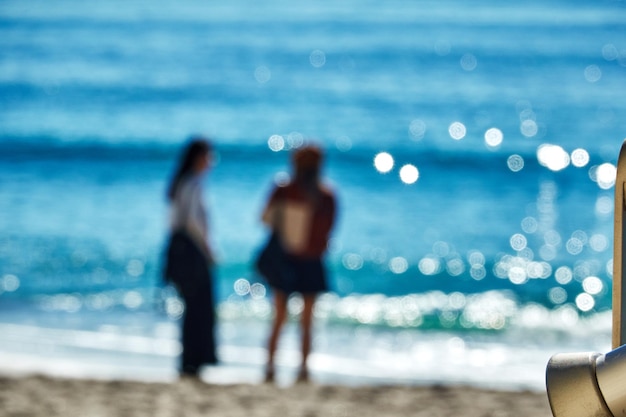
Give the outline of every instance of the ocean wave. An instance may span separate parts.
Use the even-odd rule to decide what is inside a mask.
[[[453,147],[434,141],[380,144],[366,141],[354,147],[351,139],[344,137],[336,139],[324,138],[308,138],[301,132],[291,132],[263,137],[214,138],[207,134],[215,143],[216,151],[224,163],[234,165],[256,159],[255,163],[260,163],[270,155],[281,156],[307,141],[324,145],[332,163],[341,169],[340,164],[345,164],[345,169],[353,169],[357,166],[366,169],[373,167],[374,157],[381,152],[387,152],[400,163],[410,161],[422,166],[445,168],[456,172],[482,170],[518,172],[523,169],[534,171],[541,170],[550,172],[549,167],[543,165],[538,153],[541,146],[550,142],[519,144],[514,148],[503,146],[487,150],[485,146]],[[106,159],[172,162],[185,142],[194,135],[203,132],[190,132],[186,135],[166,138],[145,136],[127,137],[94,136],[18,135],[0,135],[0,160],[12,161],[67,160],[85,161]],[[609,153],[606,146],[599,149],[562,148],[557,145],[551,145],[568,155],[578,149],[584,153],[588,166],[599,165],[606,162],[616,163],[620,143],[614,145],[616,150],[611,158],[605,157]],[[518,157],[521,165],[513,166],[510,160],[512,156]],[[279,164],[285,164],[285,158],[273,158]],[[569,161],[563,168],[577,169]],[[277,140],[282,144],[279,149],[273,149]]]

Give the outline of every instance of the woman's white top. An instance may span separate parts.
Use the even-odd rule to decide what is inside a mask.
[[[202,250],[206,250],[208,242],[208,219],[207,210],[203,201],[202,194],[202,184],[200,175],[186,177],[181,179],[171,205],[170,220],[170,226],[172,231],[182,230],[188,233],[191,238],[195,241]]]

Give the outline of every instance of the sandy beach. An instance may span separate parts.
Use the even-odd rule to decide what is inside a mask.
[[[540,392],[508,392],[457,386],[365,386],[352,387],[311,383],[282,387],[266,384],[213,384],[193,379],[184,379],[169,383],[152,383],[123,380],[97,380],[71,379],[32,375],[34,376],[0,376],[0,414],[5,417],[105,416],[109,417],[144,416],[155,417],[184,416],[188,417],[214,415],[222,417],[277,416],[349,416],[370,417],[417,416],[440,417],[446,416],[485,417],[527,416],[551,417],[547,396]]]

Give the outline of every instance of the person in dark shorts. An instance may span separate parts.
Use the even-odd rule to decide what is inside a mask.
[[[290,182],[273,190],[263,212],[262,221],[269,226],[277,237],[284,254],[281,277],[267,277],[273,293],[275,313],[268,344],[268,355],[265,379],[268,383],[273,381],[275,369],[274,358],[281,330],[288,314],[287,307],[288,297],[293,293],[301,293],[303,301],[303,307],[301,315],[301,362],[298,378],[300,382],[308,381],[307,361],[311,348],[311,331],[314,305],[317,295],[328,290],[325,267],[322,260],[336,216],[336,201],[334,193],[320,182],[320,172],[323,156],[321,149],[310,145],[297,149],[292,156],[293,175]]]

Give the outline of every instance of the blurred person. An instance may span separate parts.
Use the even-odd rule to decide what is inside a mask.
[[[325,270],[322,259],[327,247],[329,236],[334,224],[336,211],[336,200],[333,192],[319,181],[323,155],[321,149],[314,146],[305,146],[295,151],[292,156],[292,178],[288,184],[274,188],[263,212],[262,221],[270,227],[279,244],[282,254],[282,267],[265,275],[273,291],[275,312],[268,343],[268,354],[265,379],[268,383],[274,380],[275,366],[274,359],[281,330],[288,314],[288,299],[291,293],[301,293],[303,301],[303,307],[300,320],[301,336],[301,362],[297,380],[302,383],[308,381],[307,361],[311,348],[311,333],[314,305],[317,295],[328,290]]]
[[[167,192],[167,197],[170,204],[170,233],[166,256],[166,265],[164,273],[166,282],[174,284],[185,305],[181,334],[182,350],[180,361],[180,375],[198,377],[201,366],[217,364],[214,329],[215,323],[215,314],[213,294],[212,271],[214,259],[209,240],[208,213],[203,199],[202,184],[204,176],[210,167],[212,160],[212,145],[205,137],[193,137],[185,147],[170,182]]]

